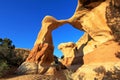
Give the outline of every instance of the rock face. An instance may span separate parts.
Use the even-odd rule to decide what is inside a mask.
[[[97,52],[96,48],[99,50],[103,48],[99,47],[104,43],[115,40],[116,38],[114,34],[115,32],[110,23],[112,22],[111,19],[109,19],[107,12],[113,11],[110,9],[107,10],[109,11],[106,11],[108,6],[111,6],[111,4],[115,4],[111,7],[115,7],[116,10],[117,8],[117,15],[119,15],[120,3],[120,1],[116,0],[111,0],[113,1],[107,0],[78,0],[78,5],[74,14],[72,17],[66,20],[58,20],[54,18],[51,16],[47,16],[43,19],[42,24],[42,26],[35,43],[33,48],[30,53],[24,64],[21,65],[19,69],[18,67],[18,72],[21,72],[21,69],[27,69],[22,73],[26,73],[30,71],[27,70],[31,70],[35,69],[36,70],[31,72],[43,73],[42,74],[47,72],[50,74],[49,72],[50,68],[52,62],[54,62],[53,52],[54,48],[52,38],[52,31],[59,27],[60,26],[67,23],[71,24],[74,28],[76,28],[85,32],[83,36],[77,41],[79,42],[73,43],[72,42],[64,43],[60,44],[58,47],[63,53],[64,57],[61,61],[62,64],[66,66],[70,66],[79,64],[87,64],[93,62],[99,63],[101,60],[101,62],[105,60],[107,61],[108,63],[111,57],[112,58],[115,59],[112,61],[117,62],[120,60],[115,57],[113,58],[113,54],[114,56],[115,52],[112,52],[108,58],[109,58],[108,61],[105,58],[103,54],[105,53],[105,56],[109,55],[106,53],[105,52],[107,48],[109,48],[113,49],[113,46],[109,47],[104,46],[105,50],[101,51],[102,52]],[[119,28],[120,17],[118,16],[119,18],[117,18],[114,20],[113,21],[117,26],[117,28],[116,29],[114,24],[113,26],[119,33]],[[33,65],[34,67],[33,63],[35,63],[35,68],[30,68],[26,66],[26,64]],[[115,46],[118,44],[113,42],[112,42],[114,47]],[[97,55],[99,55],[98,54],[103,56],[99,58]],[[117,51],[120,48],[117,48],[117,50],[115,49],[113,50]],[[92,60],[90,57],[88,56],[92,56]],[[119,37],[117,33],[117,38]],[[55,71],[53,67],[53,71]],[[118,20],[117,21],[117,22],[114,21]],[[94,56],[91,55],[93,54]],[[101,58],[102,60],[99,59]]]
[[[98,63],[109,62],[119,62],[120,60],[120,59],[116,57],[116,54],[120,52],[120,46],[117,42],[111,41],[104,43],[97,48],[93,51],[90,53],[86,55],[85,55],[83,59],[84,59],[84,64]]]
[[[105,42],[113,39],[113,35],[110,33],[112,33],[109,27],[107,26],[105,13],[106,7],[107,5],[108,7],[108,3],[106,2],[105,2],[101,4],[97,7],[96,7],[90,11],[88,12],[82,17],[81,18],[79,21],[80,24],[81,22],[82,28],[87,34],[88,32],[88,38],[89,38],[87,42],[86,41],[86,45],[83,49],[84,55],[94,50],[94,48]]]
[[[83,57],[84,63],[84,65],[77,70],[74,74],[71,75],[74,76],[74,80],[79,80],[80,76],[81,76],[83,80],[85,79],[88,80],[88,79],[90,80],[94,80],[95,78],[99,80],[114,80],[118,79],[118,80],[120,79],[119,74],[120,76],[120,57],[116,57],[118,56],[115,54],[119,53],[120,47],[120,46],[117,42],[113,41],[110,41],[106,42],[101,45],[93,51],[87,54]],[[109,76],[116,76],[116,78],[112,77]]]

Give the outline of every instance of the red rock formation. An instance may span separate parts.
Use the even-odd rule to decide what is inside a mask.
[[[112,28],[109,26],[107,22],[108,20],[106,17],[106,9],[110,4],[110,1],[108,0],[78,0],[78,5],[74,14],[72,17],[66,20],[57,20],[51,16],[47,16],[43,19],[42,24],[42,26],[35,43],[34,46],[25,62],[18,70],[18,72],[22,70],[22,69],[25,70],[25,69],[29,70],[33,69],[37,69],[37,72],[41,73],[45,73],[49,68],[51,64],[54,60],[53,56],[53,52],[54,48],[52,38],[52,31],[64,24],[67,23],[71,24],[74,28],[76,28],[85,32],[84,36],[73,45],[71,47],[71,45],[66,47],[66,46],[59,47],[62,51],[65,56],[64,60],[61,62],[65,65],[72,65],[72,61],[75,64],[81,63],[82,62],[81,57],[85,56],[84,59],[85,63],[89,63],[89,61],[92,62],[94,58],[91,60],[87,61],[85,57],[89,57],[86,55],[93,51],[102,44],[111,40],[113,40],[115,39]],[[118,3],[120,2],[120,1],[116,0],[115,0],[112,2],[118,9],[119,7]],[[27,64],[37,66],[34,68],[28,68],[30,67],[24,64]],[[119,19],[117,17],[117,19],[119,23]],[[79,58],[81,58],[80,60],[79,62]],[[103,56],[102,59],[104,59]],[[117,23],[116,25],[118,25]],[[95,53],[97,53],[96,51]],[[102,54],[101,52],[100,54]],[[115,61],[117,61],[116,59]]]
[[[58,27],[66,22],[67,21],[60,20],[62,21],[58,21],[54,18],[50,16],[46,16],[43,20],[42,23],[42,27],[39,33],[36,41],[33,48],[30,53],[30,54],[26,60],[26,62],[30,62],[43,63],[49,63],[50,64],[53,60],[53,51],[54,49],[52,39],[52,34],[51,36],[52,31]]]
[[[51,63],[52,62],[54,61],[53,51],[54,49],[52,38],[52,31],[61,25],[65,24],[67,22],[64,20],[59,20],[59,21],[54,18],[50,16],[46,16],[43,20],[42,22],[42,26],[37,38],[33,48],[30,53],[24,64],[18,68],[18,72],[20,72],[21,69],[25,67],[28,68],[29,70],[33,69],[33,68],[29,69],[30,68],[30,67],[25,65],[25,63],[29,63],[29,65],[31,64],[32,66],[34,62],[38,68],[36,66],[36,70],[37,69],[39,73],[43,73],[47,70]],[[46,66],[48,66],[47,68],[46,70]],[[25,73],[27,73],[26,71]]]
[[[88,11],[90,10],[84,7],[83,9],[83,5],[79,2],[81,1],[78,1],[78,5],[76,11],[73,16],[70,19],[66,20],[57,20],[54,18],[50,16],[46,16],[43,20],[42,23],[42,27],[38,35],[37,39],[31,52],[26,61],[27,62],[37,62],[35,63],[43,62],[41,58],[42,58],[43,55],[47,55],[45,58],[48,56],[52,56],[50,61],[49,59],[45,61],[45,62],[48,61],[49,60],[51,64],[52,60],[53,62],[53,57],[52,59],[53,53],[53,48],[52,44],[53,45],[51,32],[55,29],[59,27],[59,26],[64,24],[66,23],[70,23],[74,27],[80,30],[83,30],[88,33],[88,35],[92,38],[88,41],[86,41],[87,44],[83,50],[84,55],[85,54],[93,50],[94,50],[95,46],[96,46],[102,43],[112,39],[113,38],[111,34],[110,35],[111,31],[109,28],[106,23],[105,14],[104,12],[101,12],[101,9],[105,10],[105,6],[107,5],[103,5],[96,8],[91,11]],[[95,19],[98,19],[99,21],[94,22]],[[98,2],[99,4],[101,3],[99,2]],[[85,44],[84,41],[83,43]],[[42,59],[44,60],[46,60],[44,59]],[[104,27],[101,27],[102,26]],[[91,45],[92,44],[94,45]]]

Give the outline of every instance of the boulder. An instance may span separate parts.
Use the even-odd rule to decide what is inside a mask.
[[[24,74],[37,74],[38,69],[38,65],[35,63],[29,62],[25,62],[21,64],[18,68],[15,73],[19,75]]]

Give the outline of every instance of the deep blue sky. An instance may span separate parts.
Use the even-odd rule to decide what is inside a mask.
[[[77,0],[0,0],[0,38],[6,38],[6,37],[11,39],[12,40],[14,45],[18,48],[25,48],[32,49],[33,46],[36,39],[37,35],[40,30],[41,26],[41,22],[44,17],[44,16],[49,15],[53,16],[58,19],[66,19],[70,18],[73,14],[76,8],[77,4]],[[60,57],[62,55],[58,49],[57,48],[58,45],[62,42],[70,42],[68,41],[76,42],[80,37],[80,36],[84,33],[74,28],[71,25],[67,24],[66,24],[62,26],[54,31],[53,30],[52,36],[53,34],[53,38],[55,49],[54,54]]]

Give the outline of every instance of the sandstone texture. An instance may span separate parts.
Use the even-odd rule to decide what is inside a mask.
[[[63,61],[64,62],[66,62],[62,64],[66,65],[70,65],[80,63],[81,60],[79,60],[81,56],[82,57],[81,53],[80,55],[79,53],[78,55],[77,48],[76,44],[72,42],[67,42],[69,43],[61,43],[58,47],[62,52],[64,56]],[[76,60],[75,61],[75,59],[76,59]],[[77,60],[79,61],[76,61]]]
[[[67,69],[74,71],[77,71],[72,75],[74,78],[74,80],[95,80],[99,80],[98,77],[94,76],[100,71],[96,71],[96,68],[101,70],[101,66],[103,71],[102,73],[101,71],[99,75],[102,75],[101,79],[104,78],[103,73],[104,75],[108,72],[107,71],[113,68],[116,68],[119,72],[120,62],[119,54],[120,48],[120,42],[119,44],[120,39],[119,34],[120,36],[120,1],[118,0],[78,0],[78,4],[75,12],[71,18],[64,20],[58,20],[51,16],[46,16],[43,20],[41,29],[35,42],[34,46],[26,60],[18,69],[17,72],[20,73],[36,73],[54,75],[60,70],[62,70],[62,69],[60,64],[64,65]],[[71,42],[65,43],[61,43],[58,47],[63,53],[63,59],[60,59],[57,63],[53,55],[54,47],[52,39],[52,31],[64,24],[68,23],[72,25],[76,29],[84,31],[84,35],[75,43]],[[53,67],[52,64],[54,62],[58,65]],[[29,67],[29,65],[33,66],[34,67]],[[112,13],[116,12],[116,15]],[[59,69],[56,68],[59,66]]]
[[[77,46],[76,44],[72,42],[67,42],[69,43],[62,43],[58,46],[58,50],[59,48],[62,52],[64,57],[63,58],[63,59],[58,60],[69,69],[73,70],[74,71],[75,70],[83,64],[83,55],[78,53]]]
[[[113,39],[113,35],[110,33],[112,33],[109,27],[108,25],[107,27],[106,19],[106,15],[105,17],[106,11],[105,13],[106,7],[106,5],[107,7],[109,3],[105,2],[103,3],[102,3],[97,7],[96,7],[90,11],[88,12],[82,17],[81,18],[79,21],[81,23],[83,31],[84,30],[87,34],[88,32],[88,41],[85,43],[87,43],[85,47],[83,49],[83,53],[84,55],[94,50],[94,48],[98,46],[103,43]]]
[[[119,53],[120,51],[120,47],[119,43],[113,41],[109,41],[109,42],[104,43],[97,48],[93,51],[83,57],[84,61],[84,64],[98,63],[111,62],[119,62],[120,60],[118,57],[117,59],[117,53]]]
[[[87,54],[83,57],[84,65],[77,70],[73,75],[74,76],[74,80],[79,80],[79,76],[83,76],[83,80],[85,79],[88,80],[94,80],[96,76],[97,78],[98,76],[97,74],[99,73],[99,79],[102,80],[105,76],[109,77],[113,75],[117,75],[113,72],[116,67],[118,71],[120,74],[120,57],[117,57],[117,53],[119,53],[120,47],[119,43],[113,41],[109,41],[107,42],[106,42],[101,45],[93,51]],[[114,79],[112,76],[110,80],[114,80]],[[105,80],[109,80],[107,79],[109,78],[105,79]],[[106,75],[109,74],[111,75]],[[118,75],[120,75],[119,73]],[[113,73],[110,73],[111,72]]]
[[[61,25],[67,22],[64,20],[59,20],[59,21],[54,18],[51,16],[47,16],[43,19],[42,24],[42,26],[40,31],[36,40],[33,48],[30,53],[25,62],[27,62],[23,64],[17,69],[18,74],[20,71],[21,73],[21,67],[23,68],[25,67],[27,69],[27,68],[26,64],[29,63],[30,66],[30,63],[32,67],[32,63],[36,63],[37,66],[41,66],[39,67],[38,67],[37,71],[38,73],[42,73],[46,72],[51,63],[54,61],[53,51],[54,49],[52,38],[52,34],[51,36],[52,30],[53,30],[60,26]],[[26,70],[24,70],[24,72],[25,74],[29,72],[30,71]]]
[[[120,79],[119,75],[120,77],[120,69],[119,65],[120,67],[120,62],[115,62],[117,63],[111,62],[106,62],[108,63],[104,62],[106,63],[98,63],[86,65],[84,65],[80,68],[74,73],[72,75],[73,80],[119,80]]]

